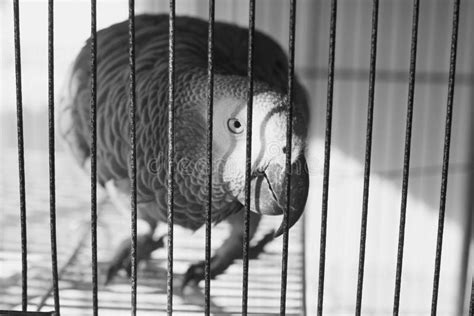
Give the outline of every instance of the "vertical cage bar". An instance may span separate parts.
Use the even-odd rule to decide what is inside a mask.
[[[419,0],[413,0],[413,5],[412,28],[409,79],[408,96],[407,109],[406,128],[405,141],[402,183],[402,193],[400,217],[398,246],[396,270],[393,315],[399,315],[399,310],[401,284],[403,261],[406,215],[410,165],[411,143],[414,100],[415,87],[416,65],[417,50],[418,30],[419,6]]]
[[[130,156],[131,204],[131,287],[131,311],[132,315],[136,315],[137,307],[137,182],[136,178],[137,174],[136,151],[136,99],[135,52],[135,0],[129,0],[129,22],[128,26],[129,38],[129,66],[130,70],[129,83],[129,96],[130,100],[129,113],[129,123],[130,143],[131,147]]]
[[[21,48],[20,37],[19,14],[19,0],[15,0],[13,4],[14,16],[14,32],[15,66],[16,88],[16,104],[17,126],[18,157],[19,177],[20,210],[21,242],[22,282],[22,311],[27,311],[27,233],[26,210],[25,170],[24,164],[24,146],[23,123],[22,85],[21,68]]]
[[[247,315],[248,305],[248,284],[249,262],[249,235],[250,213],[250,198],[251,162],[252,125],[253,103],[253,72],[254,60],[253,62],[254,46],[255,18],[255,0],[249,0],[249,17],[248,40],[248,63],[247,67],[248,89],[247,99],[246,138],[246,159],[245,182],[245,200],[244,223],[243,246],[243,270],[242,303],[242,315]]]
[[[377,45],[378,17],[379,0],[375,0],[373,2],[371,40],[370,59],[368,104],[367,121],[366,141],[365,162],[364,173],[363,198],[360,243],[359,260],[357,289],[356,306],[356,315],[360,316],[361,310],[363,287],[365,257],[367,230],[368,209],[371,161],[372,143],[373,118],[374,106],[375,85],[376,67]]]
[[[474,316],[474,278],[473,276],[472,280],[470,301],[469,312],[469,316]]]
[[[97,260],[97,115],[96,111],[97,105],[97,40],[96,13],[96,0],[91,0],[91,30],[90,63],[91,79],[90,120],[90,127],[91,137],[90,141],[91,155],[91,227],[92,275],[92,301],[93,315],[98,316],[98,283]]]
[[[169,102],[168,109],[168,190],[167,199],[168,209],[167,220],[168,232],[167,239],[168,249],[167,272],[167,311],[168,315],[172,315],[173,305],[173,237],[174,193],[174,126],[175,108],[174,104],[175,78],[175,27],[175,0],[169,0],[169,64],[168,73],[169,83],[168,98]]]
[[[56,222],[56,203],[55,180],[55,143],[54,112],[54,0],[49,0],[48,3],[48,128],[49,150],[49,177],[50,211],[50,226],[51,246],[53,289],[55,311],[56,315],[60,316],[60,304],[59,299],[58,276],[57,249]]]
[[[459,18],[460,0],[454,0],[453,11],[452,33],[450,58],[449,77],[447,103],[445,130],[441,185],[439,214],[435,262],[433,286],[431,312],[432,316],[437,314],[437,308],[439,285],[442,248],[444,228],[444,224],[446,201],[448,178],[449,156],[451,137],[452,116],[454,97],[455,79],[456,67],[457,45]]]
[[[294,69],[295,47],[296,8],[296,0],[290,0],[289,33],[289,47],[288,70],[288,108],[286,120],[286,155],[285,168],[288,175],[288,179],[286,187],[286,207],[284,211],[283,230],[282,262],[281,283],[280,306],[280,315],[286,315],[286,300],[287,282],[288,260],[289,232],[289,219],[290,203],[291,181],[291,163],[292,141],[293,106],[294,98]]]
[[[325,272],[326,250],[327,227],[328,205],[329,180],[330,170],[331,137],[332,129],[332,115],[333,101],[334,79],[335,50],[336,48],[336,32],[337,10],[337,0],[331,0],[330,23],[329,48],[328,73],[327,100],[326,120],[325,141],[324,162],[323,181],[322,204],[320,242],[320,253],[318,283],[318,298],[317,312],[318,316],[322,316],[323,310],[324,284]]]
[[[215,7],[215,0],[209,0],[209,10],[208,33],[208,82],[207,117],[208,124],[207,128],[207,150],[208,172],[208,196],[206,218],[206,234],[205,257],[205,315],[210,315],[210,294],[211,288],[210,281],[211,277],[210,272],[211,250],[211,223],[212,201],[212,173],[213,168],[212,159],[213,123],[213,112],[214,70],[213,66],[214,52],[214,29]]]

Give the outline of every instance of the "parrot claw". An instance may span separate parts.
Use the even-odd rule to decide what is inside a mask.
[[[194,285],[198,285],[199,282],[204,279],[205,269],[205,261],[200,261],[190,266],[184,275],[182,283],[181,288],[184,292],[184,289],[187,285],[191,283]],[[212,262],[214,258],[215,257],[211,258],[211,278],[212,280],[215,276],[212,275]]]
[[[273,229],[272,231],[264,235],[262,239],[258,241],[256,245],[249,248],[249,259],[257,259],[258,257],[264,250],[265,245],[267,244],[274,239],[274,236],[275,232]]]
[[[200,281],[204,280],[205,276],[205,261],[200,261],[190,266],[184,275],[181,287],[182,291],[189,284],[198,285]],[[223,273],[232,263],[235,258],[222,258],[222,256],[214,255],[210,261],[210,278],[213,279],[217,276]],[[249,259],[256,259],[264,250],[265,245],[274,239],[274,230],[265,235],[262,239],[258,241],[256,245],[249,247]]]
[[[130,239],[125,239],[120,245],[107,271],[106,278],[104,285],[108,285],[110,283],[120,270],[124,269],[128,277],[132,276],[131,275],[131,243]],[[141,261],[149,258],[152,252],[164,246],[164,236],[162,236],[156,240],[155,240],[151,234],[146,234],[137,236],[137,264]]]

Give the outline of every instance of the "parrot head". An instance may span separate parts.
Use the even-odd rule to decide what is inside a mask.
[[[307,118],[300,112],[297,104],[294,105],[292,126],[293,130],[291,145],[291,170],[286,170],[287,139],[286,135],[287,127],[288,103],[286,95],[275,91],[265,84],[256,81],[254,85],[252,119],[251,160],[250,205],[251,211],[264,215],[282,215],[287,207],[287,184],[290,180],[289,227],[295,224],[302,214],[305,206],[308,193],[309,179],[304,153],[307,130]],[[226,185],[228,191],[241,203],[245,206],[246,143],[247,127],[247,78],[229,76],[216,80],[215,89],[213,130],[214,136],[213,148],[214,162],[220,168],[218,175]],[[283,233],[283,223],[275,233],[276,237]]]

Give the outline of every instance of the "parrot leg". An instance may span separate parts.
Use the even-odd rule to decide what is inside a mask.
[[[238,212],[227,219],[231,225],[231,231],[229,236],[217,250],[210,260],[210,277],[213,279],[220,274],[221,274],[232,264],[234,260],[242,257],[243,247],[243,243],[244,225],[242,212]],[[201,261],[190,266],[184,276],[182,284],[182,288],[192,281],[196,285],[202,280],[204,279],[205,267],[205,261]],[[249,247],[249,259],[253,259],[257,258],[259,254],[263,252],[265,245],[273,239],[274,232],[273,231],[266,234],[255,246]],[[249,237],[251,241],[257,229],[261,216],[252,212],[250,214]]]
[[[148,220],[144,220],[139,218],[137,222],[137,264],[141,261],[149,259],[152,252],[164,246],[164,235],[156,239],[153,235],[156,228],[157,224],[153,223]],[[116,251],[107,272],[106,277],[105,285],[110,283],[120,270],[124,269],[129,277],[131,276],[131,238],[123,240]]]

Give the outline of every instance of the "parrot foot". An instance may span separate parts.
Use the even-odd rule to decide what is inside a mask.
[[[124,269],[128,277],[132,276],[131,275],[131,239],[126,239],[120,244],[112,261],[107,271],[107,275],[105,285],[108,285],[121,269]],[[150,258],[151,253],[156,250],[164,246],[164,242],[163,240],[165,236],[161,236],[161,237],[155,240],[151,234],[146,234],[142,235],[137,235],[137,264],[141,261]]]
[[[265,245],[267,244],[274,239],[274,235],[275,233],[273,229],[272,231],[263,236],[263,238],[257,242],[256,246],[249,247],[249,259],[257,259],[258,257],[264,250]]]
[[[191,282],[196,286],[205,276],[205,261],[200,261],[190,266],[184,275],[181,287],[183,289]],[[211,257],[210,264],[210,278],[213,279],[217,276],[223,273],[242,252],[240,250],[239,255],[232,257],[215,255]],[[262,239],[258,241],[256,245],[249,247],[249,259],[256,259],[264,250],[265,245],[269,243],[274,237],[274,231],[269,232]]]

